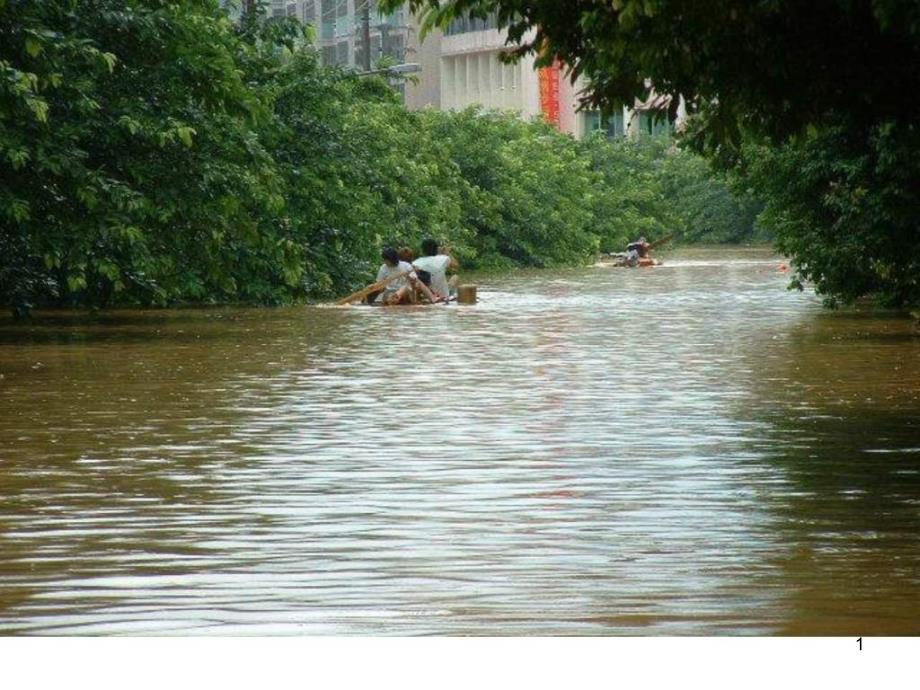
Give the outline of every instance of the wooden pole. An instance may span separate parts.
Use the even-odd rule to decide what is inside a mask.
[[[337,301],[335,305],[343,305],[361,299],[372,292],[382,290],[392,282],[409,274],[409,270],[392,275],[383,280],[373,283],[362,289]]]
[[[675,237],[674,233],[669,235],[654,242],[650,244],[648,248],[649,250],[666,243]]]

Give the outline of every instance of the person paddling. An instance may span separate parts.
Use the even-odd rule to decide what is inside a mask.
[[[383,306],[403,304],[414,302],[415,290],[419,290],[433,302],[438,298],[420,281],[411,264],[400,260],[398,253],[393,247],[386,247],[381,254],[384,262],[379,268],[376,281],[380,282],[395,275],[404,274],[387,285],[382,291],[368,296],[368,303],[372,302],[380,295]]]
[[[639,264],[641,259],[645,259],[649,258],[649,250],[651,246],[643,235],[637,241],[627,245],[626,260],[627,266],[635,266]]]

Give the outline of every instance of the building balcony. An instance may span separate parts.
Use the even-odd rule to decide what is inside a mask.
[[[473,31],[452,35],[444,35],[441,39],[441,56],[447,56],[483,52],[490,52],[506,50],[506,35],[503,31],[496,29],[486,29],[481,31]]]

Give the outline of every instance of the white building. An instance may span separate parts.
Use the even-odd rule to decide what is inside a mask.
[[[290,16],[313,26],[324,64],[361,69],[364,63],[362,9],[370,2],[370,61],[373,66],[384,57],[395,63],[418,63],[422,70],[400,88],[409,108],[432,107],[445,110],[460,109],[473,105],[512,111],[528,120],[543,115],[561,130],[579,138],[595,130],[604,130],[611,136],[639,136],[670,131],[670,123],[656,116],[671,98],[652,95],[646,102],[622,108],[607,116],[595,111],[578,111],[578,94],[584,85],[580,80],[573,85],[560,67],[535,69],[533,55],[512,64],[505,64],[498,59],[507,49],[505,31],[498,29],[494,15],[487,18],[458,18],[443,31],[435,30],[420,42],[418,22],[403,9],[389,15],[377,13],[377,0],[272,0],[267,6],[272,17]],[[678,113],[678,122],[686,115],[682,101]],[[244,0],[223,0],[230,7]]]
[[[518,112],[525,119],[532,119],[549,109],[562,131],[576,133],[577,122],[574,90],[556,69],[544,71],[545,87],[541,92],[541,73],[535,70],[532,55],[512,64],[503,63],[499,58],[507,49],[504,31],[498,30],[493,16],[487,19],[461,18],[451,23],[444,32],[433,31],[419,45],[416,32],[412,40],[413,61],[420,63],[422,70],[417,85],[407,85],[406,104],[415,108],[429,106],[445,110],[460,109],[473,105]]]
[[[314,26],[317,42],[324,63],[360,69],[364,63],[362,10],[370,2],[370,63],[375,66],[379,59],[386,57],[398,63],[406,61],[406,48],[409,31],[406,11],[402,8],[391,14],[378,14],[376,0],[272,0],[272,16],[292,16]]]
[[[269,17],[293,17],[314,27],[317,45],[321,52],[325,64],[361,69],[364,59],[362,12],[366,3],[370,2],[370,36],[371,64],[375,65],[383,57],[399,63],[407,61],[406,48],[410,33],[406,10],[401,9],[391,14],[378,14],[376,0],[266,0],[264,4]],[[238,18],[246,0],[220,0],[232,17]]]
[[[440,57],[438,65],[440,73],[440,107],[445,110],[460,109],[475,104],[490,108],[517,110],[523,117],[532,117],[540,114],[540,95],[532,59],[525,59],[515,64],[503,64],[498,57],[506,50],[504,35],[487,20],[461,19],[453,22],[446,30],[440,41]]]
[[[534,69],[534,56],[528,56],[513,64],[503,64],[498,57],[508,49],[505,31],[499,30],[494,16],[485,19],[461,18],[451,23],[444,32],[434,31],[419,44],[415,25],[410,28],[408,60],[421,63],[422,71],[417,84],[406,86],[406,103],[410,108],[433,107],[447,110],[464,108],[473,105],[514,111],[527,120],[543,114],[561,130],[580,138],[595,130],[606,130],[610,136],[639,136],[670,131],[668,121],[657,116],[670,101],[669,97],[654,96],[644,103],[637,102],[631,107],[624,107],[605,117],[596,111],[579,111],[579,92],[585,85],[579,80],[573,86],[562,67]],[[681,103],[678,119],[685,114]]]

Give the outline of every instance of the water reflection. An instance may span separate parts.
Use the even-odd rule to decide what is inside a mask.
[[[788,587],[789,605],[796,614],[785,620],[780,632],[792,634],[915,634],[920,632],[920,471],[920,344],[905,320],[861,313],[828,313],[753,348],[757,364],[750,382],[758,394],[759,408],[754,412],[766,422],[767,434],[753,444],[770,469],[781,470],[785,481],[768,497],[790,549],[775,559],[781,569],[772,585]]]
[[[380,634],[655,634],[912,632],[917,589],[917,451],[918,342],[898,320],[874,317],[856,330],[838,315],[825,316],[811,296],[788,292],[774,261],[754,255],[717,263],[705,254],[646,271],[595,269],[486,279],[476,308],[219,310],[124,314],[54,320],[23,328],[0,322],[0,629],[7,633]],[[880,375],[883,360],[899,373]]]

